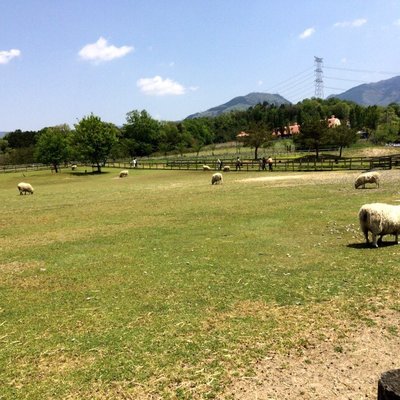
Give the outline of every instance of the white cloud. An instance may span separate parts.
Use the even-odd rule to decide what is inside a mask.
[[[309,37],[315,33],[315,29],[312,27],[310,28],[309,28],[302,32],[299,36],[300,39],[304,39]]]
[[[398,19],[394,21],[393,24],[397,26],[400,26],[400,19]]]
[[[97,63],[106,61],[110,61],[116,58],[123,57],[135,49],[130,46],[115,47],[114,45],[108,45],[108,41],[101,36],[96,43],[88,44],[83,47],[79,52],[79,56],[84,60],[94,61],[92,62]]]
[[[6,64],[12,60],[12,59],[21,55],[21,51],[17,49],[12,49],[8,51],[0,51],[0,64]]]
[[[360,27],[366,23],[367,23],[367,19],[361,18],[360,19],[356,19],[352,21],[344,21],[335,23],[334,26],[335,27],[343,28],[348,27]]]
[[[144,94],[149,95],[161,96],[166,95],[180,95],[185,94],[186,90],[184,86],[168,78],[164,79],[160,76],[156,76],[152,78],[142,78],[137,81],[137,85]]]

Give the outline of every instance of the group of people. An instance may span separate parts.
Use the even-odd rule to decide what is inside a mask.
[[[269,172],[273,170],[273,160],[271,157],[265,158],[267,157],[262,157],[264,158],[260,159],[260,166],[262,170],[265,170],[266,168],[267,163],[268,165]],[[236,171],[241,170],[241,168],[243,165],[242,161],[240,159],[238,156],[235,162],[235,167]],[[223,169],[223,162],[219,159],[218,158],[217,163],[218,169],[221,170]]]
[[[267,160],[264,156],[260,161],[261,169],[264,170],[266,169],[266,165],[268,164],[268,168],[270,172],[271,171],[273,170],[273,159],[270,157],[269,156]]]

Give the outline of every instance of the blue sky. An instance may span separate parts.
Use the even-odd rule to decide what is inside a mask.
[[[314,56],[323,58],[323,96],[341,92],[362,83],[377,81],[400,75],[400,0],[273,0],[156,0],[0,0],[0,131],[33,130],[65,123],[71,126],[92,112],[105,121],[121,125],[126,121],[126,112],[146,109],[152,117],[162,120],[180,120],[191,114],[222,104],[235,97],[253,92],[279,93],[293,103],[314,95]]]

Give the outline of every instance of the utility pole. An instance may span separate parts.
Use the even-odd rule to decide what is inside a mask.
[[[323,58],[321,58],[314,56],[315,74],[315,97],[323,99],[324,98],[323,87],[323,72],[322,68]]]

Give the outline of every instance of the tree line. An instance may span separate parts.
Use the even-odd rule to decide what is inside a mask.
[[[4,164],[17,164],[38,162],[52,165],[56,171],[61,164],[72,160],[92,163],[100,173],[102,164],[108,159],[122,159],[154,155],[181,154],[187,151],[199,152],[205,146],[240,140],[246,145],[254,149],[254,158],[258,159],[258,148],[271,145],[277,138],[290,137],[297,146],[314,150],[317,158],[322,146],[338,146],[340,150],[353,144],[358,138],[360,132],[373,143],[380,144],[399,140],[400,126],[400,104],[394,103],[386,107],[376,106],[361,106],[351,102],[333,98],[325,100],[312,97],[296,104],[278,106],[266,103],[258,104],[243,111],[234,111],[217,116],[176,121],[159,121],[151,117],[146,110],[134,110],[127,113],[125,123],[119,127],[114,124],[102,121],[100,117],[92,114],[84,117],[72,128],[66,124],[44,128],[39,131],[25,131],[17,130],[6,134],[0,141],[0,162]],[[340,126],[329,128],[326,120],[333,115],[341,121]],[[289,125],[300,124],[300,132],[294,135],[290,134]],[[246,132],[241,138],[237,136],[239,132]]]

